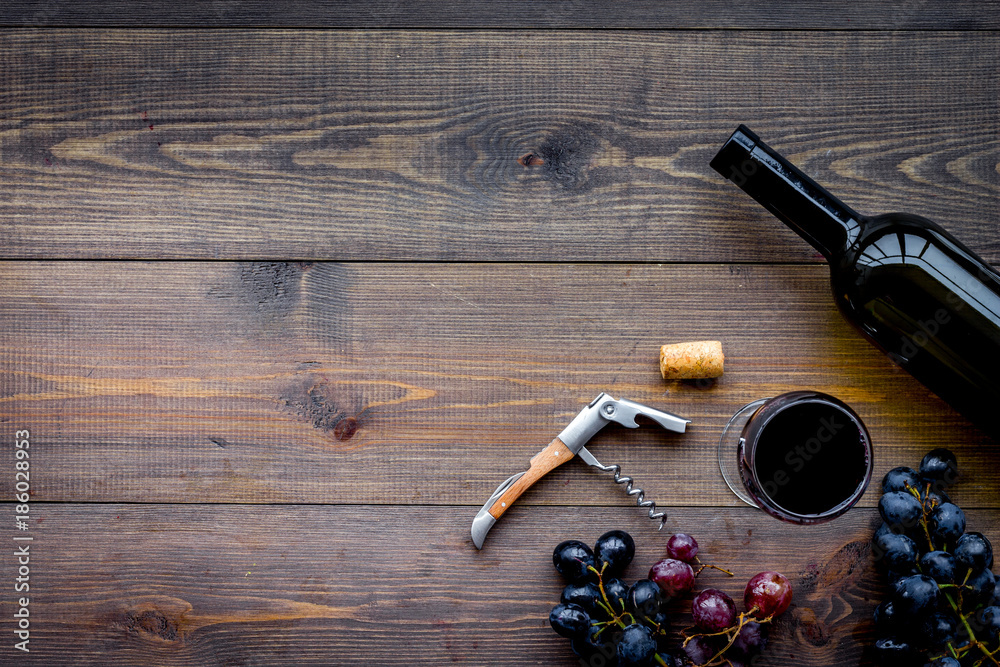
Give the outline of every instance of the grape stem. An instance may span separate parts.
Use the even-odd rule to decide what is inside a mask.
[[[952,644],[951,642],[948,642],[947,647],[952,657],[954,657],[957,661],[961,657],[958,652]]]
[[[700,565],[699,569],[695,572],[694,576],[697,577],[706,569],[710,568],[713,569],[718,570],[730,576],[736,576],[731,572],[718,566],[711,564],[705,564],[700,561],[696,555],[694,561],[699,565]]]
[[[977,647],[991,663],[995,665],[1000,665],[993,653],[989,651],[987,646],[976,638],[975,634],[967,619],[967,616],[961,613],[960,607],[947,591],[942,591],[946,599],[960,620],[969,637],[969,648]],[[959,593],[959,599],[961,599],[961,593]],[[981,660],[976,664],[982,664]]]
[[[620,629],[624,629],[626,625],[622,618],[627,616],[634,624],[635,618],[625,610],[624,601],[619,600],[622,606],[622,611],[621,616],[616,612],[606,593],[603,580],[603,575],[609,563],[603,562],[600,572],[594,567],[588,565],[588,569],[598,576],[598,586],[604,602],[597,601],[601,608],[610,615],[612,620],[602,623],[597,624],[605,626],[596,632],[599,634],[613,623],[618,625]]]
[[[759,610],[757,606],[753,606],[749,611],[739,614],[738,623],[734,626],[719,632],[713,633],[704,633],[694,634],[685,638],[682,647],[686,647],[689,642],[696,637],[707,637],[726,636],[728,640],[727,644],[720,650],[707,662],[702,665],[698,665],[695,667],[709,667],[713,665],[722,665],[727,663],[732,664],[731,662],[723,657],[725,653],[735,642],[744,626],[751,622],[756,622],[762,624],[773,622],[774,615],[759,620],[752,615]],[[694,627],[684,629],[687,630],[694,629]]]
[[[934,500],[930,500],[930,507],[927,506],[931,486],[928,482],[923,497],[918,489],[913,488],[908,482],[904,482],[905,488],[920,502],[921,508],[921,517],[919,522],[927,539],[931,552],[936,550],[929,528],[928,519],[929,512],[933,510],[936,504]]]

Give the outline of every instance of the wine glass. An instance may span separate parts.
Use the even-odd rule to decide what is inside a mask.
[[[857,413],[843,402],[827,394],[814,391],[794,391],[770,398],[756,400],[742,407],[727,424],[720,439],[718,453],[720,469],[728,486],[741,500],[782,520],[799,524],[816,524],[841,516],[861,498],[871,479],[873,466],[872,447],[869,433]]]

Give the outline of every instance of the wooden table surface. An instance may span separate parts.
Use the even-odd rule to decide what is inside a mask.
[[[716,444],[728,417],[750,400],[804,388],[834,393],[859,411],[875,441],[875,479],[941,445],[956,451],[965,477],[952,495],[968,511],[970,527],[1000,541],[1000,450],[988,438],[864,341],[837,313],[829,292],[827,266],[810,247],[707,165],[716,150],[741,121],[860,212],[914,211],[941,223],[989,261],[1000,262],[1000,5],[996,2],[858,4],[747,2],[399,3],[213,3],[177,8],[145,2],[90,4],[13,1],[0,18],[0,408],[4,545],[0,557],[0,663],[42,665],[578,665],[546,619],[563,585],[550,563],[555,543],[626,528],[639,545],[627,579],[643,578],[672,531],[693,532],[708,557],[737,574],[706,573],[701,583],[740,596],[747,577],[765,568],[785,572],[795,587],[795,604],[776,626],[762,665],[870,665],[871,611],[885,590],[867,545],[877,516],[877,482],[847,516],[817,528],[786,525],[739,503],[717,471]],[[691,418],[687,435],[608,427],[589,446],[602,461],[619,463],[670,516],[662,534],[606,475],[573,461],[544,478],[502,518],[478,552],[469,538],[471,518],[500,481],[520,469],[602,390]],[[656,364],[661,343],[721,339],[727,354],[726,374],[715,384],[663,382]],[[13,547],[30,543],[30,653],[15,649],[18,563]],[[26,531],[15,528],[15,433],[30,431],[30,513]]]

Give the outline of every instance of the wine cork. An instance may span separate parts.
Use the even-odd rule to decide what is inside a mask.
[[[663,345],[660,351],[660,368],[663,379],[687,379],[716,378],[723,375],[724,357],[720,341],[698,341]]]

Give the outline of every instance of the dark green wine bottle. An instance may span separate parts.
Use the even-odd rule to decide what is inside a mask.
[[[860,332],[905,370],[996,439],[1000,440],[1000,312],[1000,275],[991,266],[930,219],[897,212],[867,218],[855,212],[765,144],[751,131],[741,124],[713,159],[710,166],[732,181],[822,253],[829,263],[834,297],[842,313]]]

